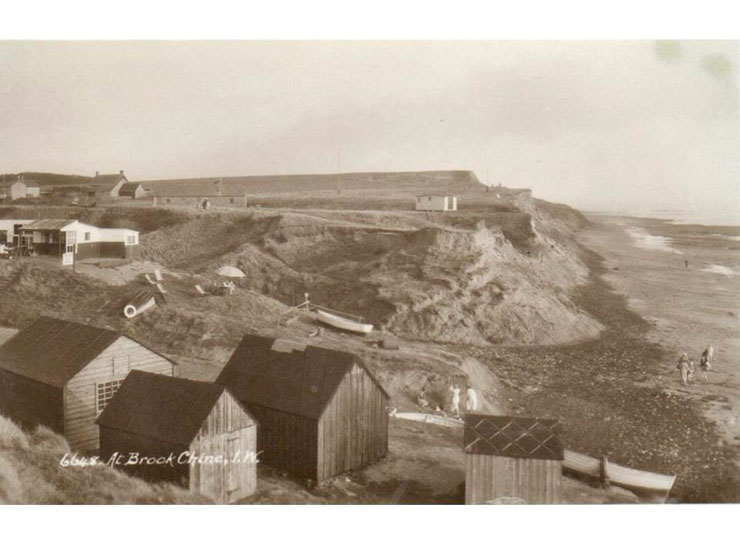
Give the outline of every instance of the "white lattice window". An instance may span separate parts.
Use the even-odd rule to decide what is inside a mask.
[[[98,413],[102,412],[105,409],[109,402],[117,391],[124,380],[123,379],[113,380],[113,381],[96,384],[96,408]]]

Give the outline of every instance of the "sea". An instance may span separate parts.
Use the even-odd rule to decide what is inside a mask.
[[[622,212],[611,211],[592,211],[587,214],[629,218],[631,223],[625,225],[625,230],[634,245],[641,249],[669,253],[692,260],[697,259],[697,252],[701,252],[700,271],[735,278],[740,277],[740,209],[735,210],[728,206],[728,210],[722,213],[698,213],[685,210],[653,210]]]
[[[611,216],[623,216],[637,218],[644,218],[664,220],[671,223],[678,224],[689,224],[711,226],[720,226],[724,227],[728,226],[740,228],[740,205],[731,202],[723,211],[699,212],[688,210],[671,210],[667,209],[663,210],[657,209],[635,210],[627,212],[589,210],[590,213]]]

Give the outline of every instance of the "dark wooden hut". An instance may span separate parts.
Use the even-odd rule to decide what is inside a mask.
[[[512,503],[548,504],[561,502],[563,448],[557,436],[560,424],[555,420],[547,420],[510,416],[497,416],[473,414],[465,416],[464,449],[466,461],[466,504],[495,503]]]
[[[246,335],[216,381],[229,387],[236,397],[243,402],[259,422],[258,443],[261,461],[273,467],[285,470],[300,478],[320,482],[347,471],[360,469],[375,462],[387,454],[388,434],[387,393],[363,362],[353,354],[280,339],[250,335]]]
[[[90,451],[98,450],[98,430],[95,421],[133,367],[152,373],[173,375],[175,365],[172,361],[119,332],[48,317],[40,317],[0,346],[0,412],[25,427],[43,425],[65,436],[72,449]]]
[[[103,461],[118,461],[120,469],[150,481],[167,481],[177,483],[194,492],[208,496],[220,503],[230,503],[251,495],[255,491],[257,482],[257,424],[244,407],[221,385],[147,373],[133,370],[97,421],[100,428],[100,454]],[[139,464],[125,464],[135,460]]]

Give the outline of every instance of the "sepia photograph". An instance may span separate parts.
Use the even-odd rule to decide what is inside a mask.
[[[615,505],[736,504],[740,499],[740,41],[704,39],[564,40],[0,40],[0,503],[11,505]]]

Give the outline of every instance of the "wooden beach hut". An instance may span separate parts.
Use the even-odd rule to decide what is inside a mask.
[[[73,450],[96,451],[99,446],[98,428],[95,421],[133,368],[153,373],[173,375],[175,365],[171,360],[119,332],[48,317],[40,317],[0,346],[0,412],[23,426],[29,427],[43,425],[65,436]]]
[[[319,482],[348,471],[363,468],[386,456],[388,445],[388,394],[363,362],[353,354],[275,338],[246,335],[216,381],[227,386],[259,422],[258,447],[261,462],[307,480]]]
[[[244,407],[221,385],[132,370],[124,381],[119,390],[97,421],[100,428],[100,455],[104,461],[117,460],[120,464],[118,468],[150,481],[167,481],[177,483],[196,493],[208,496],[220,503],[230,503],[251,495],[255,491],[257,482],[257,424]],[[124,464],[135,459],[140,464]]]
[[[466,464],[466,475],[465,492],[466,504],[501,503],[554,504],[561,502],[563,449],[558,437],[559,423],[555,420],[547,420],[510,416],[498,416],[472,414],[465,416],[464,449]]]

